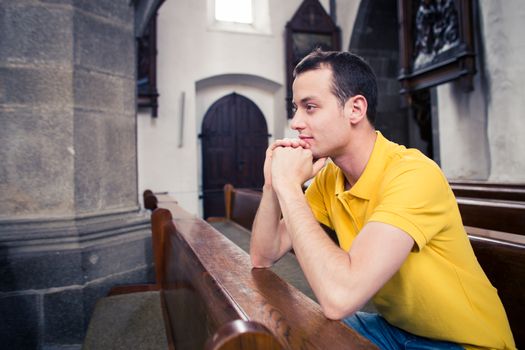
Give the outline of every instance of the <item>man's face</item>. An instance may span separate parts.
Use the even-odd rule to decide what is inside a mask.
[[[344,110],[336,96],[331,92],[332,80],[332,72],[330,68],[324,67],[323,68],[307,71],[298,75],[295,80],[292,87],[293,91],[293,101],[296,108],[296,111],[292,120],[291,127],[299,132],[299,137],[310,145],[314,158],[327,157],[336,157],[346,150],[344,149],[348,144],[348,140],[350,128],[350,120],[344,116]]]

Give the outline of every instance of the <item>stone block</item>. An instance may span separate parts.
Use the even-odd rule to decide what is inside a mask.
[[[390,140],[400,144],[409,145],[407,119],[407,115],[402,111],[394,112],[390,112],[378,112],[376,118],[376,129],[382,132],[384,136]]]
[[[82,289],[78,289],[59,291],[46,294],[44,297],[43,307],[44,313],[44,343],[49,344],[77,344],[82,342],[85,328],[83,313],[83,294]]]
[[[133,27],[126,28],[107,21],[102,18],[93,17],[77,10],[74,15],[75,37],[75,65],[85,68],[100,71],[134,80],[135,78],[135,47]]]
[[[85,249],[82,254],[82,271],[85,284],[86,283],[110,276],[116,275],[139,268],[144,268],[152,265],[153,260],[152,255],[151,233],[147,230],[137,232],[112,238],[107,243],[103,242],[94,246]]]
[[[138,180],[136,166],[137,162],[136,145],[136,132],[134,126],[134,121],[135,115],[127,115],[111,116],[115,118],[114,123],[108,123],[111,127],[105,129],[106,133],[105,135],[107,156],[104,160],[103,167],[109,174],[103,188],[106,193],[113,194],[104,198],[105,205],[112,208],[117,207],[123,203],[132,203],[136,206],[136,186],[130,186],[130,184],[136,184]],[[119,171],[110,172],[109,170],[119,168]]]
[[[2,81],[0,84],[0,104],[15,104],[41,108],[44,107],[55,109],[61,109],[72,108],[73,101],[72,80],[73,75],[70,69],[60,69],[56,66],[26,66],[22,67],[0,67],[0,74]]]
[[[134,7],[129,0],[98,1],[88,0],[73,0],[75,7],[91,14],[109,19],[114,20],[131,29],[133,25],[134,17]]]
[[[78,67],[74,75],[74,83],[73,81],[75,106],[78,108],[106,112],[122,114],[127,113],[133,114],[135,110],[135,80],[111,74],[88,70]]]
[[[137,181],[134,120],[132,115],[106,114],[101,115],[97,113],[77,110],[75,116],[75,143],[76,155],[75,178],[75,195],[76,207],[79,212],[88,212],[98,208],[128,208],[138,205],[135,186],[129,186]]]
[[[367,60],[371,66],[375,73],[377,77],[388,77],[390,64],[390,59],[381,54],[378,55],[374,57],[370,55],[367,59]]]
[[[8,257],[0,256],[0,282],[0,292],[6,292],[43,289],[82,284],[81,255],[78,251],[58,251],[34,254],[26,254]]]
[[[0,191],[10,201],[0,201],[0,215],[12,218],[30,216],[66,215],[73,212],[73,177],[74,155],[72,137],[73,119],[71,110],[63,110],[35,109],[27,107],[14,107],[12,108],[0,108],[0,118],[2,125],[0,129],[0,138],[2,142],[2,147],[0,151],[0,159],[3,169],[0,173]]]
[[[377,110],[381,112],[390,113],[394,113],[400,109],[401,97],[399,93],[395,95],[390,95],[384,94],[380,91],[380,96],[381,96],[378,100],[378,105]]]
[[[5,349],[15,349],[19,350],[30,349],[38,349],[39,321],[39,312],[38,300],[39,296],[35,295],[17,295],[4,297],[0,295],[0,340],[1,338],[0,348]]]
[[[47,6],[35,3],[20,3],[13,1],[6,1],[0,7],[0,33],[2,33],[2,40],[0,40],[0,62],[27,63],[48,63],[71,66],[73,54],[73,13],[72,8],[65,7]]]
[[[40,2],[45,3],[53,4],[66,5],[74,5],[75,1],[76,0],[39,0]]]

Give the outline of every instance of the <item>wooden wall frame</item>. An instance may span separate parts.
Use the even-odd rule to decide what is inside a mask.
[[[157,54],[157,33],[156,29],[157,23],[157,11],[151,17],[141,37],[137,38],[137,108],[150,108],[152,117],[158,117],[158,100],[159,94],[157,88],[157,66],[156,62]]]
[[[292,97],[293,70],[302,58],[316,48],[320,48],[324,50],[340,50],[341,46],[340,37],[340,30],[333,21],[329,14],[328,15],[318,0],[304,0],[289,22],[286,25],[286,63],[287,85],[287,95],[286,97],[288,118],[293,118],[293,112]]]
[[[459,79],[461,85],[465,91],[471,91],[473,87],[472,78],[476,71],[473,25],[473,0],[398,0],[400,69],[398,78],[401,84],[401,93],[410,96],[410,93],[416,91],[454,80]]]

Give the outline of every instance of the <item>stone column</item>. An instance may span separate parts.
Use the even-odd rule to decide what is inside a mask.
[[[12,349],[52,348],[67,345],[80,347],[95,301],[106,294],[111,286],[126,283],[143,283],[152,280],[149,216],[139,209],[137,198],[137,162],[136,141],[134,12],[129,0],[0,0],[0,291],[0,346]]]

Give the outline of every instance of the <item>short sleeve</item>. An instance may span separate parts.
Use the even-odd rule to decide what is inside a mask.
[[[401,162],[389,169],[381,184],[378,204],[368,221],[374,221],[386,223],[399,228],[411,236],[417,244],[417,250],[421,250],[435,235],[446,228],[454,199],[447,182],[440,169],[433,163],[424,161],[410,162]]]

